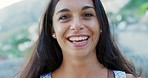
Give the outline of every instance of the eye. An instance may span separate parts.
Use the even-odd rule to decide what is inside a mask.
[[[66,20],[70,19],[70,16],[68,15],[63,15],[61,16],[60,16],[59,20]]]
[[[91,16],[95,16],[91,13],[87,12],[88,13],[84,13],[83,16],[83,17],[88,18],[93,17]]]

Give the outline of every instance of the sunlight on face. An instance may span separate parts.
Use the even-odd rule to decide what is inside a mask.
[[[19,2],[24,0],[0,0],[0,10],[13,4]]]

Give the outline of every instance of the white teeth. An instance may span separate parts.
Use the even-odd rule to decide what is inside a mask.
[[[83,37],[70,37],[69,40],[74,41],[85,40],[89,37],[85,36]]]

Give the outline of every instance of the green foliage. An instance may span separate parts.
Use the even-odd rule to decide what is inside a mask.
[[[125,7],[121,9],[120,13],[123,15],[130,16],[140,16],[144,14],[147,9],[148,11],[148,1],[146,0],[131,0]]]
[[[140,15],[144,14],[147,9],[148,11],[148,2],[144,3],[143,4],[143,5],[138,8],[137,13],[139,15]]]
[[[20,51],[20,49],[18,48],[20,44],[23,44],[25,42],[31,41],[30,40],[28,36],[29,33],[27,32],[27,28],[21,27],[23,28],[18,28],[14,31],[9,33],[11,34],[3,40],[1,41],[3,42],[0,44],[4,46],[0,46],[1,47],[0,50],[0,57],[4,58],[2,59],[13,58],[20,57],[24,56],[24,53],[25,49],[24,51]]]
[[[123,8],[128,9],[130,9],[135,8],[141,6],[145,3],[148,2],[147,0],[130,0],[130,2]]]
[[[138,22],[141,18],[146,12],[147,10],[148,12],[148,1],[146,0],[130,0],[129,4],[128,2],[122,9],[121,8],[119,12],[115,14],[113,13],[108,13],[109,17],[110,17],[112,22],[116,27],[119,26],[119,23],[124,22],[127,24],[131,24],[138,23]]]
[[[18,2],[2,9],[0,9],[0,28],[1,26],[0,35],[0,60],[3,59],[11,58],[20,57],[24,56],[24,52],[26,54],[30,47],[23,46],[26,45],[28,46],[30,43],[30,42],[28,30],[29,26],[36,22],[37,23],[39,19],[42,15],[43,12],[46,7],[47,3],[50,0],[41,0],[43,1],[37,0],[24,0],[20,2]],[[21,50],[20,48],[21,45]],[[39,5],[36,5],[37,4]]]

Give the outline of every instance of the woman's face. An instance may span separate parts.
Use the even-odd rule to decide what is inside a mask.
[[[77,56],[83,56],[88,55],[91,53],[95,53],[96,49],[96,46],[99,40],[100,32],[100,27],[97,18],[96,13],[94,9],[94,6],[92,0],[59,0],[59,1],[56,6],[55,9],[53,17],[53,25],[54,33],[52,33],[56,35],[56,38],[62,50],[63,54],[64,57],[64,55]]]

